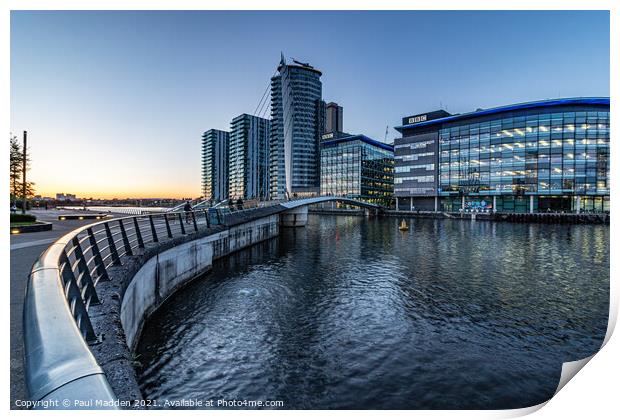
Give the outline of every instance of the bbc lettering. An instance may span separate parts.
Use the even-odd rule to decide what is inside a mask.
[[[426,121],[427,119],[427,115],[421,115],[417,116],[411,117],[409,119],[409,124],[412,124]]]

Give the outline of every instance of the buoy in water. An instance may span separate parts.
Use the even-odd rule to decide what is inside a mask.
[[[400,226],[399,224],[399,230],[404,231],[410,230],[404,219],[401,222]]]

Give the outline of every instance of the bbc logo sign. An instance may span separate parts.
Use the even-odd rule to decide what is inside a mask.
[[[427,121],[427,115],[420,115],[418,116],[410,117],[408,121],[410,125],[411,124]]]

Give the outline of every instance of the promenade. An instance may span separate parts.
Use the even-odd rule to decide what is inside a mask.
[[[10,403],[11,409],[19,409],[14,401],[27,399],[24,379],[24,360],[22,315],[26,284],[32,265],[39,255],[52,243],[63,235],[81,226],[95,222],[97,220],[58,220],[58,215],[81,213],[78,211],[50,210],[31,210],[30,214],[36,215],[38,220],[53,222],[52,231],[25,233],[10,236],[10,355],[11,359],[10,366]]]

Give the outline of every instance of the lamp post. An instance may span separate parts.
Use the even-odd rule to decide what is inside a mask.
[[[26,214],[26,202],[27,186],[26,182],[27,160],[27,131],[23,131],[23,144],[22,167],[22,214]]]

